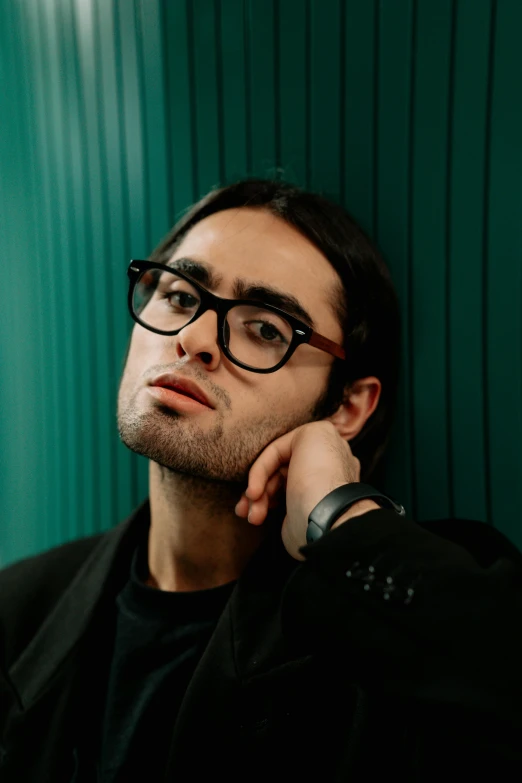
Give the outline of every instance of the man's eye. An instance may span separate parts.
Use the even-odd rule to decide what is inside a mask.
[[[198,300],[192,295],[186,292],[180,291],[176,291],[172,292],[166,292],[161,294],[162,298],[167,300],[173,306],[177,306],[183,309],[191,308],[198,304]]]

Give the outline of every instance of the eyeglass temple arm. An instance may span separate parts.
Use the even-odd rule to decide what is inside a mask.
[[[312,332],[312,335],[309,341],[309,344],[322,350],[343,360],[346,358],[346,354],[343,348],[327,338],[322,336],[316,332]]]

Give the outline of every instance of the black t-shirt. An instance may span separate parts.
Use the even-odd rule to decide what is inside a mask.
[[[194,670],[209,640],[234,586],[234,582],[216,588],[193,592],[168,592],[155,589],[144,584],[148,576],[147,555],[147,538],[135,551],[128,581],[118,596],[115,638],[100,736],[97,769],[100,783],[129,783],[134,780],[160,781],[164,773],[171,736],[181,701]]]

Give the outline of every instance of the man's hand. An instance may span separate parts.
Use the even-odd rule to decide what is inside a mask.
[[[328,421],[318,421],[303,425],[272,441],[261,453],[250,468],[247,488],[236,507],[236,513],[240,516],[247,516],[251,524],[260,525],[265,521],[269,507],[273,508],[283,501],[286,493],[286,515],[283,522],[282,535],[283,544],[291,556],[298,560],[304,560],[298,549],[306,543],[306,532],[308,517],[313,508],[329,493],[341,485],[360,481],[360,462],[353,454],[347,441],[343,440],[332,423]]]

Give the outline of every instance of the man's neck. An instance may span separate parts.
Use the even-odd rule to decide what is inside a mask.
[[[149,465],[149,494],[151,519],[148,546],[149,585],[167,591],[192,591],[206,589],[228,583],[237,579],[265,536],[265,527],[250,526],[247,521],[235,515],[234,508],[241,494],[241,488],[236,484],[202,480],[186,475],[173,473],[151,461]]]

